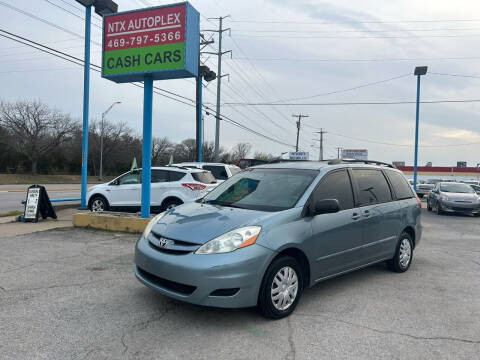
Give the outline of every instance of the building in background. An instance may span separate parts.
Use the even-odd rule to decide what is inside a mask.
[[[467,162],[463,161],[458,161],[457,163],[457,167],[467,167]]]
[[[393,161],[393,163],[392,163],[395,167],[404,166],[405,166],[405,161]]]
[[[368,160],[368,150],[366,149],[342,149],[341,157],[347,159],[366,160]]]

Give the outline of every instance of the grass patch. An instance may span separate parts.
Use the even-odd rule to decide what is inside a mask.
[[[44,175],[40,174],[36,175],[28,174],[0,174],[0,185],[24,184],[28,185],[37,184],[81,184],[81,175]],[[101,183],[96,176],[90,176],[86,179],[88,184],[92,184]],[[109,181],[114,177],[104,177],[103,183]]]
[[[9,211],[4,213],[0,213],[0,217],[17,216],[23,214],[23,212],[21,211],[15,210],[11,210],[13,211]]]

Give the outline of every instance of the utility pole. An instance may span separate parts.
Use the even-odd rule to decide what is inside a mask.
[[[100,163],[99,176],[99,180],[103,180],[103,152],[104,132],[104,120],[107,113],[116,105],[122,103],[119,101],[117,101],[110,105],[110,106],[106,111],[102,113],[101,122],[101,126],[100,147]]]
[[[320,137],[318,140],[316,139],[312,139],[319,142],[319,161],[323,161],[323,134],[327,133],[326,132],[325,130],[324,132],[322,127],[320,130],[321,131],[315,132],[317,133],[321,136]]]
[[[229,74],[221,74],[221,64],[222,56],[227,53],[231,54],[231,50],[226,51],[222,52],[222,36],[223,32],[232,30],[229,28],[223,29],[223,19],[231,16],[227,14],[227,16],[215,18],[209,18],[209,19],[214,19],[219,21],[219,30],[201,30],[208,32],[217,32],[219,40],[218,41],[218,53],[207,52],[203,52],[210,54],[217,55],[218,59],[217,64],[217,91],[216,114],[216,120],[215,143],[215,161],[219,161],[219,149],[220,127],[221,114],[220,110],[221,90],[221,78]]]
[[[301,118],[304,117],[304,118],[309,117],[309,115],[305,115],[299,114],[298,115],[292,114],[292,117],[298,118],[297,123],[296,121],[297,129],[296,146],[296,152],[300,151],[299,150],[298,146],[299,142],[299,134],[301,126]]]

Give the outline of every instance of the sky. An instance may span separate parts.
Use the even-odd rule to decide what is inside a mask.
[[[232,30],[223,33],[222,51],[233,50],[222,57],[222,77],[221,114],[277,141],[269,140],[221,120],[220,146],[229,149],[239,142],[249,142],[254,150],[278,155],[294,150],[297,129],[294,114],[309,115],[301,121],[299,149],[310,153],[311,160],[319,157],[319,130],[324,129],[324,158],[336,158],[337,148],[368,149],[369,158],[381,161],[405,161],[408,166],[413,163],[414,149],[416,82],[413,72],[415,66],[428,66],[428,73],[421,78],[421,100],[429,103],[420,103],[419,150],[419,166],[431,161],[436,166],[452,166],[458,161],[467,161],[470,167],[480,163],[480,102],[441,102],[437,101],[480,100],[480,46],[480,3],[475,0],[422,0],[361,1],[277,0],[195,0],[190,2],[201,14],[201,32],[215,41],[203,51],[218,52],[218,34],[206,31],[218,28],[218,17],[230,15],[224,21],[224,27]],[[82,118],[83,72],[81,67],[0,37],[0,99],[6,101],[38,99],[78,119]],[[83,58],[84,15],[81,6],[73,0],[0,0],[0,28],[76,56]],[[114,101],[122,101],[107,114],[110,121],[124,121],[141,136],[143,91],[130,84],[116,84],[91,71],[90,119],[97,119]],[[195,137],[195,108],[155,94],[153,108],[153,137],[166,137],[175,142]],[[190,79],[156,81],[154,85],[191,99],[195,99],[195,81]],[[92,63],[101,65],[101,18],[95,14],[92,29]],[[166,4],[171,2],[156,0],[117,0],[120,11]],[[216,99],[216,80],[203,87],[203,102],[214,110]],[[215,137],[215,118],[205,115],[205,140],[212,141]],[[202,53],[201,61],[217,72],[217,56]]]

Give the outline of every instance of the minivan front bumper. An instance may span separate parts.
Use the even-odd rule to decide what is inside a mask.
[[[178,300],[200,305],[227,308],[235,308],[256,306],[258,297],[258,293],[264,272],[276,253],[262,246],[255,244],[229,253],[221,254],[198,255],[193,253],[181,254],[173,254],[160,251],[154,247],[142,236],[137,242],[135,250],[135,275],[145,285],[162,294]]]

